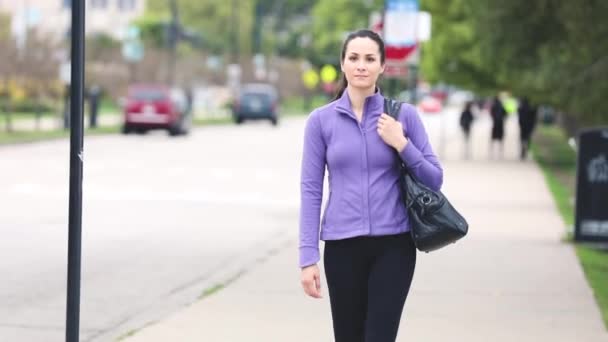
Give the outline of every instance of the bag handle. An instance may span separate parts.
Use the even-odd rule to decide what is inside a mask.
[[[388,98],[384,98],[384,112],[396,120],[398,119],[399,114],[402,103],[398,101]],[[401,158],[397,151],[395,150],[395,154],[400,167],[406,173],[408,173],[407,167],[406,167],[404,162]]]
[[[384,112],[386,113],[392,117],[396,120],[398,120],[398,116],[402,103],[389,98],[384,98]]]

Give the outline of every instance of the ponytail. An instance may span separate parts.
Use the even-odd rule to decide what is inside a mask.
[[[337,91],[335,97],[331,100],[334,101],[338,99],[341,98],[348,84],[348,82],[344,73],[342,73],[342,77],[339,83]]]

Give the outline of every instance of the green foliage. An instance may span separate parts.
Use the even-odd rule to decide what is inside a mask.
[[[567,137],[563,130],[557,126],[541,126],[537,132],[533,146],[533,152],[535,160],[537,161],[544,173],[550,190],[554,198],[558,209],[567,225],[571,227],[574,223],[574,210],[573,201],[575,189],[576,155],[574,151],[567,143]]]
[[[434,83],[440,81],[460,85],[483,94],[488,89],[496,89],[496,84],[491,67],[485,65],[481,62],[482,52],[478,43],[478,34],[470,19],[475,16],[476,12],[472,3],[462,0],[453,0],[448,7],[443,0],[429,0],[422,3],[422,8],[432,14],[432,39],[423,45],[422,69],[425,78]]]
[[[433,26],[431,41],[425,44],[423,51],[423,74],[431,81],[442,80],[482,92],[489,93],[508,89],[518,96],[528,95],[534,102],[550,104],[562,110],[581,125],[596,125],[608,121],[608,103],[601,98],[608,89],[608,42],[604,38],[608,32],[608,24],[604,19],[608,13],[608,1],[583,0],[576,2],[564,0],[514,0],[506,2],[497,0],[453,0],[448,5],[442,0],[424,0],[422,6],[432,14]]]
[[[333,0],[331,1],[317,1],[312,10],[312,35],[313,41],[312,48],[308,57],[313,63],[318,65],[327,63],[338,65],[342,43],[348,33],[358,29],[369,27],[369,16],[372,11],[381,11],[383,7],[384,1],[380,0],[365,1],[355,0]]]
[[[147,13],[140,17],[132,23],[139,28],[141,38],[146,46],[152,46],[156,48],[160,48],[166,46],[166,28],[169,21],[169,15],[160,15],[151,13]]]
[[[180,20],[184,26],[202,35],[205,49],[214,53],[228,52],[227,48],[234,42],[233,30],[238,28],[239,47],[241,52],[251,52],[251,41],[249,34],[252,30],[255,2],[251,1],[229,0],[177,0]],[[166,18],[168,23],[170,17],[169,0],[150,0],[148,4],[147,15],[155,16],[158,24],[158,18]]]
[[[8,14],[0,12],[0,40],[4,40],[10,37],[11,27],[11,18]]]
[[[576,250],[586,275],[594,292],[595,297],[599,305],[604,321],[605,326],[608,330],[608,252],[585,247],[579,246]]]

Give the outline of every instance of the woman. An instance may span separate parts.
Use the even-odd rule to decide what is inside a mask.
[[[413,276],[416,259],[416,250],[409,233],[407,213],[401,201],[398,186],[399,170],[395,150],[419,180],[434,189],[439,189],[442,183],[442,169],[429,144],[426,132],[413,106],[404,103],[397,121],[382,111],[384,98],[376,87],[376,81],[384,69],[385,51],[383,42],[377,34],[368,30],[360,30],[349,35],[345,41],[341,53],[342,84],[334,101],[313,111],[308,118],[305,130],[301,178],[300,247],[301,282],[306,294],[315,298],[321,298],[321,279],[317,264],[320,260],[319,240],[325,240],[324,263],[330,299],[335,342],[382,342],[395,341],[403,308]],[[320,218],[324,173],[327,166],[329,183],[329,198],[321,221]]]

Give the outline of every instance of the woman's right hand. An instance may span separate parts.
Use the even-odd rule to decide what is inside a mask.
[[[301,283],[305,293],[310,296],[314,298],[322,298],[321,293],[321,289],[320,274],[318,266],[315,264],[302,268],[301,275]]]

